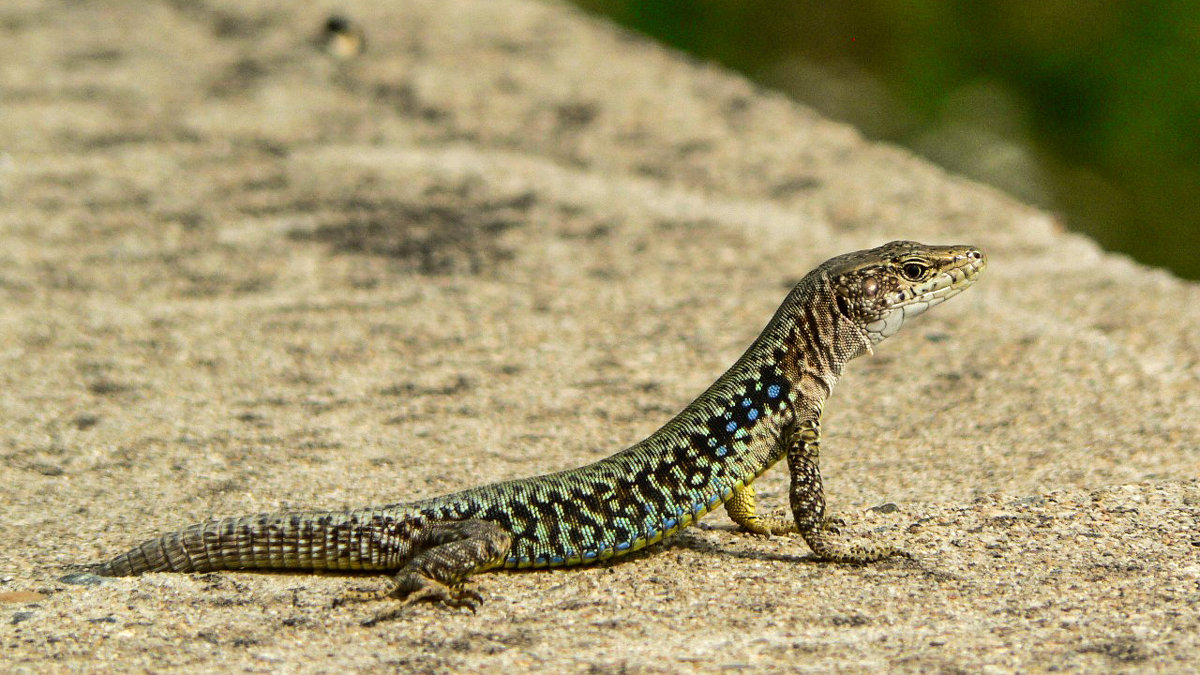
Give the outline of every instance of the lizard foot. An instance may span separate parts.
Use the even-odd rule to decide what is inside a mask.
[[[832,534],[838,534],[841,532],[841,528],[846,525],[846,521],[843,518],[835,516],[828,516],[821,522],[820,527],[822,531]]]
[[[483,596],[476,591],[461,584],[449,586],[433,580],[426,579],[422,586],[405,594],[402,598],[402,605],[408,605],[418,602],[439,602],[449,607],[455,608],[464,607],[475,613],[477,606],[483,602]]]
[[[798,532],[798,528],[792,518],[781,509],[768,514],[762,515],[757,514],[745,517],[738,523],[740,532],[764,538]]]
[[[483,602],[483,595],[461,583],[449,585],[418,575],[412,575],[386,589],[372,592],[356,591],[346,593],[335,605],[349,601],[381,599],[391,597],[401,600],[396,607],[379,613],[360,624],[364,626],[372,626],[382,622],[397,618],[405,613],[410,605],[419,602],[439,602],[447,607],[456,608],[465,607],[475,614],[477,606]]]

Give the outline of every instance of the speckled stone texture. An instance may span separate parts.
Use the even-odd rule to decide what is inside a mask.
[[[417,0],[338,3],[367,33],[362,56],[338,59],[315,46],[328,3],[20,2],[0,6],[0,470],[0,660],[7,671],[704,671],[1187,671],[1200,665],[1200,288],[1102,251],[1040,212],[859,135],[720,69],[696,63],[556,3],[509,0]],[[148,536],[206,518],[289,507],[343,508],[425,497],[480,482],[580,466],[635,442],[669,418],[735,360],[801,274],[832,255],[898,238],[984,246],[990,267],[975,287],[851,364],[823,419],[823,469],[831,510],[856,527],[892,536],[916,556],[862,567],[812,563],[800,538],[740,536],[721,513],[669,542],[612,564],[554,572],[482,574],[479,615],[421,606],[391,622],[362,628],[363,606],[329,607],[346,588],[381,586],[382,579],[282,574],[151,575],[88,586],[60,582],[67,565],[110,557]],[[765,509],[787,504],[786,472],[777,468],[756,485]]]

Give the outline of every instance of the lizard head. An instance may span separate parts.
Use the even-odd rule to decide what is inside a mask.
[[[830,259],[824,266],[832,285],[838,312],[862,329],[873,345],[896,333],[905,321],[954,296],[973,284],[986,266],[986,257],[980,249],[970,246],[929,246],[910,241],[895,241],[876,248],[852,253]]]

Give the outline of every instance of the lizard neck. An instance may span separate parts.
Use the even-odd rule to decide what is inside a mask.
[[[870,341],[863,330],[838,311],[834,292],[827,276],[819,270],[807,275],[792,291],[763,330],[737,362],[671,421],[627,452],[661,463],[682,465],[692,475],[712,470],[729,479],[748,483],[780,459],[784,451],[781,439],[788,429],[801,420],[816,419],[849,360],[869,350]]]
[[[806,276],[790,293],[749,352],[774,348],[772,352],[781,370],[785,373],[793,389],[791,422],[819,417],[822,407],[840,378],[848,361],[871,351],[871,341],[863,329],[839,310],[834,290],[828,276],[819,269]]]

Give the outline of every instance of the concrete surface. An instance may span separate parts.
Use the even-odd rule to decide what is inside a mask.
[[[22,1],[0,7],[0,379],[0,506],[0,659],[11,672],[89,671],[764,671],[1029,672],[1181,671],[1200,667],[1200,447],[1200,288],[1103,252],[1047,215],[883,145],[719,69],[691,61],[556,3],[521,0],[421,0],[330,3]],[[372,629],[358,623],[372,608],[328,606],[344,589],[381,580],[296,574],[152,575],[84,587],[60,582],[68,564],[104,559],[149,536],[218,514],[387,503],[586,463],[639,440],[687,403],[740,354],[797,278],[828,256],[898,238],[983,245],[991,263],[981,283],[851,365],[825,416],[824,466],[831,506],[855,528],[878,529],[916,552],[918,560],[857,567],[812,563],[800,539],[743,537],[721,513],[664,544],[612,564],[562,571],[481,575],[476,586],[488,599],[477,615],[426,606]],[[370,46],[362,56],[341,61],[314,46],[313,37],[334,9],[364,25]],[[765,502],[784,505],[786,477],[777,469],[759,483]]]

